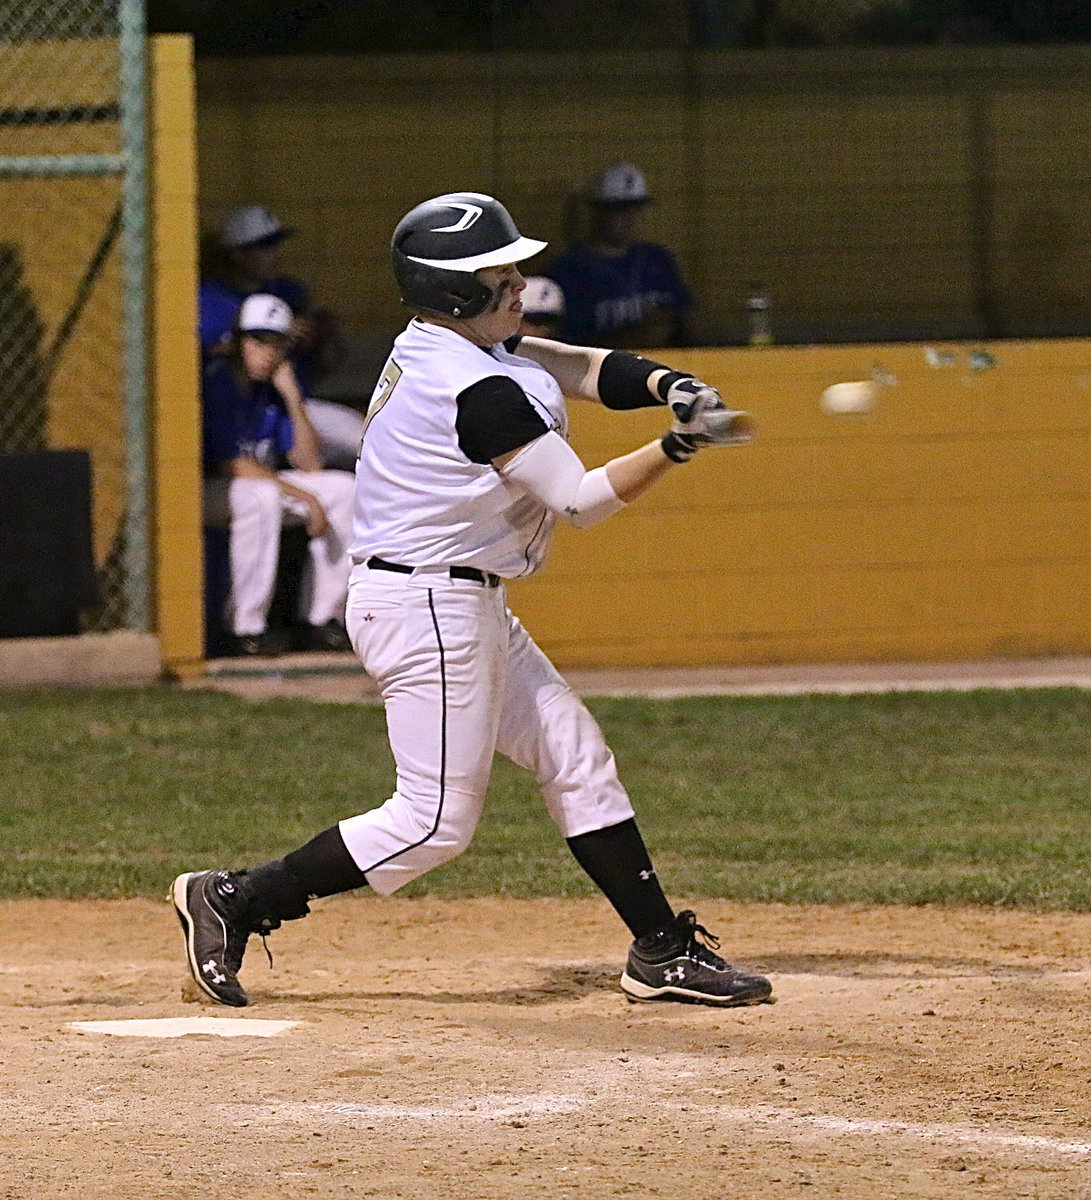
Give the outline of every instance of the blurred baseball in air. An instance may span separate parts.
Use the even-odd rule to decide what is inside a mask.
[[[874,406],[877,397],[878,385],[872,381],[853,381],[833,384],[823,391],[820,400],[821,410],[832,415],[859,414],[870,412]]]

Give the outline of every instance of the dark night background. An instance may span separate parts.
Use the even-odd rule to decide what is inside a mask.
[[[192,32],[200,55],[516,50],[556,51],[627,49],[743,48],[772,46],[1056,43],[1091,40],[1090,0],[874,0],[873,4],[778,0],[531,0],[402,0],[370,4],[357,0],[237,0],[229,5],[216,0],[149,0],[148,26],[152,33]]]

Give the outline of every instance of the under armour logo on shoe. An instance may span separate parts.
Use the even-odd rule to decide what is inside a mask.
[[[669,982],[684,980],[686,972],[683,965],[679,964],[677,967],[669,969],[664,973],[664,979]]]
[[[227,981],[227,976],[220,972],[215,960],[211,959],[202,967],[202,971],[214,984],[220,984]]]
[[[643,881],[647,881],[654,877],[656,873],[654,869],[644,869],[639,872],[639,878]]]

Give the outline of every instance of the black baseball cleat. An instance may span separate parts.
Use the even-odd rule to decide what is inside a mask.
[[[304,651],[350,652],[353,648],[344,626],[336,620],[331,620],[322,625],[303,625],[294,632],[293,648]]]
[[[687,910],[678,914],[672,927],[663,932],[638,939],[632,943],[620,985],[630,1001],[674,1001],[727,1007],[757,1004],[770,998],[773,986],[765,977],[740,970],[727,963],[713,951],[719,947],[719,941],[697,922],[694,912]]]
[[[286,652],[289,646],[289,637],[282,629],[267,629],[261,633],[224,636],[218,652],[224,657],[259,658],[278,657]]]
[[[242,919],[248,905],[239,887],[240,875],[223,870],[207,870],[182,874],[174,880],[170,896],[183,929],[190,972],[202,991],[217,1002],[234,1007],[246,1007],[249,998],[237,979],[250,931]]]

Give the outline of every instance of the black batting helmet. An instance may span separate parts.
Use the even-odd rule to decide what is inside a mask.
[[[436,197],[413,208],[397,225],[391,243],[393,268],[404,305],[419,311],[465,319],[483,313],[493,299],[493,292],[474,276],[475,270],[519,262],[540,252],[548,243],[522,237],[504,206],[491,196],[471,192],[458,192]]]

